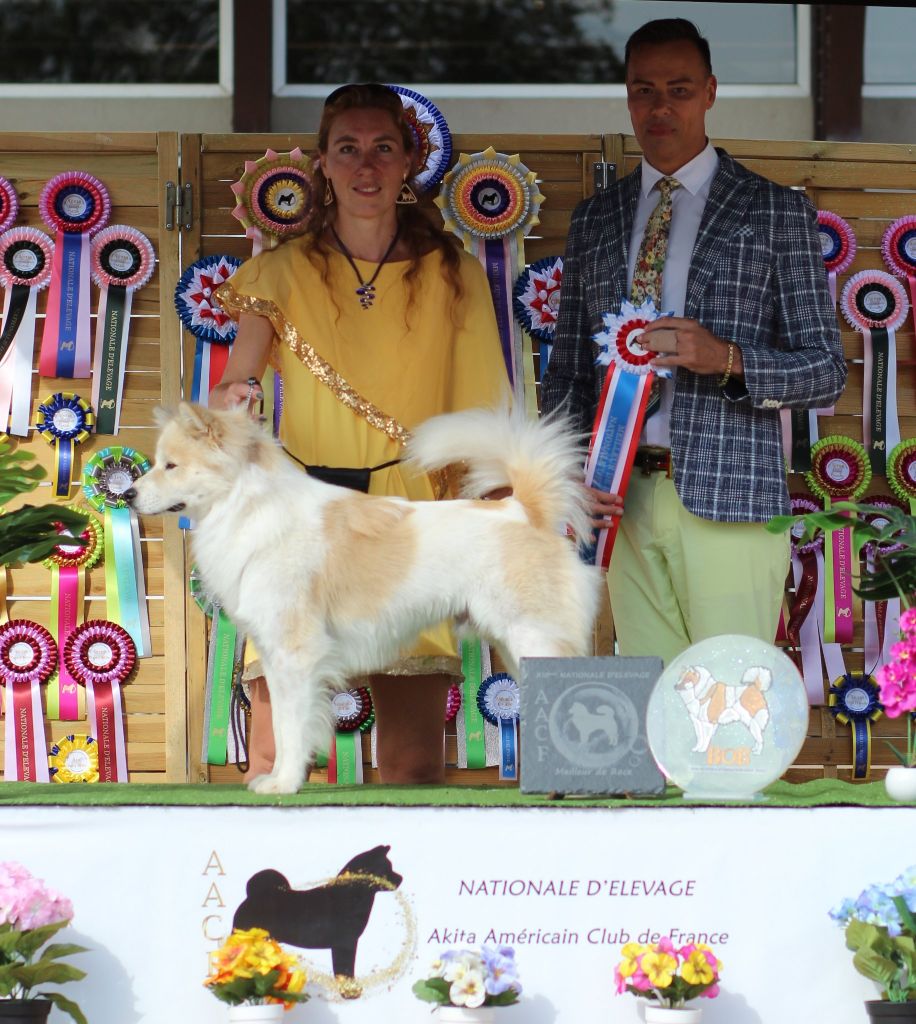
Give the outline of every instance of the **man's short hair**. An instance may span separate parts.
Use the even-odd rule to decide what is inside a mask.
[[[710,48],[707,39],[702,36],[694,22],[681,18],[652,20],[643,25],[630,36],[625,47],[625,70],[628,66],[631,54],[640,47],[686,41],[694,45],[700,54],[710,75],[712,71]]]

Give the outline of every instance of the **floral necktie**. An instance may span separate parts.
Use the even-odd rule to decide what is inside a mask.
[[[652,300],[657,310],[661,313],[662,275],[666,258],[673,206],[672,193],[681,183],[675,178],[666,176],[660,179],[656,186],[660,194],[660,200],[648,219],[634,270],[631,292],[631,301],[638,306],[648,298]],[[645,415],[647,419],[657,412],[660,406],[660,385],[657,377],[653,380]]]

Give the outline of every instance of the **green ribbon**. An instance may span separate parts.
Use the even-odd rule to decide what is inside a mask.
[[[232,681],[237,648],[237,628],[219,606],[215,606],[211,627],[208,662],[204,731],[206,747],[205,759],[207,764],[226,765],[228,753],[227,749]]]
[[[464,717],[467,764],[468,769],[486,768],[485,721],[478,707],[477,697],[482,680],[482,656],[480,639],[475,637],[461,640],[462,669],[464,676],[462,687],[462,706],[461,713]]]
[[[105,559],[106,593],[108,618],[124,628],[130,635],[140,657],[149,655],[145,641],[140,607],[132,525],[132,513],[129,508],[105,508]]]
[[[349,732],[335,731],[335,742],[337,777],[336,781],[338,785],[355,784],[359,781],[357,767],[357,758],[362,759],[362,749],[361,732],[358,730]]]
[[[128,293],[127,289],[121,286],[110,285],[107,289],[107,297],[101,338],[104,345],[97,375],[96,422],[96,432],[100,434],[112,434],[116,433],[118,408],[123,380],[121,373],[122,351],[125,340],[126,309]]]

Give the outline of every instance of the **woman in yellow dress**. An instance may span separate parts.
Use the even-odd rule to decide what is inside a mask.
[[[306,466],[372,469],[368,492],[428,501],[445,496],[437,482],[424,475],[407,474],[396,462],[411,428],[431,416],[475,406],[494,406],[507,395],[508,385],[491,298],[483,268],[422,212],[408,181],[417,170],[415,141],[398,95],[381,84],[347,85],[328,96],[321,120],[314,169],[315,204],[304,234],[245,263],[219,291],[220,304],[240,320],[238,334],[222,381],[210,396],[213,407],[230,407],[249,400],[249,378],[260,381],[269,363],[284,380],[280,440],[290,455]],[[382,782],[444,782],[443,725],[448,686],[462,675],[452,628],[445,623],[426,632],[397,663],[369,680],[376,715],[378,763]],[[290,528],[294,533],[296,509],[290,508]]]

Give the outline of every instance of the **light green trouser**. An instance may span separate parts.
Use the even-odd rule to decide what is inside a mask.
[[[769,535],[762,524],[712,522],[689,514],[677,495],[673,481],[661,473],[645,475],[634,469],[626,496],[625,509],[613,551],[607,582],[620,655],[660,655],[666,664],[690,645],[714,635],[734,633],[753,636],[770,643],[774,641],[789,561],[789,535]]]

